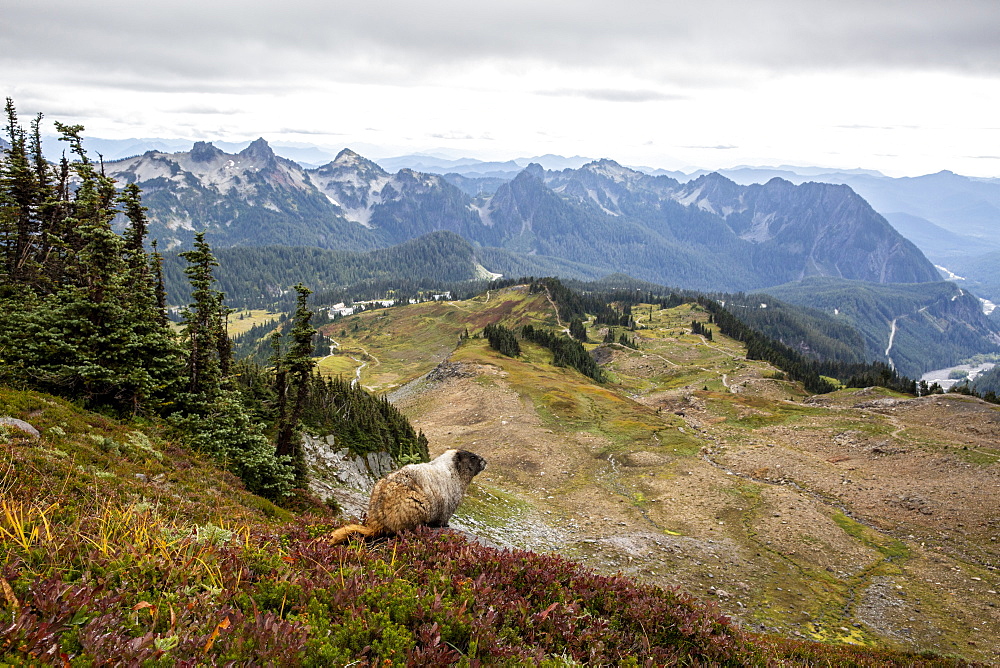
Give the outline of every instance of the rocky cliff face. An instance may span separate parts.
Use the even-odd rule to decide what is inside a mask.
[[[340,235],[344,222],[340,212],[327,201],[298,164],[275,155],[265,140],[259,138],[238,154],[228,154],[207,142],[197,142],[189,152],[167,154],[151,150],[143,155],[107,163],[106,172],[121,184],[136,182],[143,188],[143,202],[149,207],[150,237],[159,239],[162,248],[168,249],[188,243],[196,231],[208,230],[215,245],[237,245],[279,243],[323,246]]]
[[[741,239],[800,259],[798,280],[812,274],[881,283],[935,282],[940,276],[933,266],[914,245],[903,237],[881,216],[847,186],[811,183],[796,186],[780,179],[773,179],[766,184],[743,188],[736,205],[731,193],[717,206],[726,213],[723,217]]]
[[[702,255],[702,266],[719,259],[730,276],[727,285],[753,288],[782,283],[814,275],[829,276],[880,283],[936,281],[940,277],[931,263],[849,187],[814,183],[797,186],[777,178],[764,185],[741,186],[715,173],[682,185],[667,177],[652,177],[605,159],[574,170],[543,174],[545,186],[566,201],[589,212],[589,219],[569,211],[551,212],[559,206],[547,206],[551,218],[575,218],[581,228],[597,220],[605,228],[609,246],[628,232],[629,223],[638,223],[644,245],[674,245],[680,241],[688,251]],[[492,220],[504,220],[512,232],[520,220],[522,231],[537,228],[538,209],[524,206],[527,198],[536,205],[544,199],[539,194],[526,198],[520,176],[506,189],[499,189],[490,206]],[[650,280],[699,280],[681,267],[672,277],[661,275]]]

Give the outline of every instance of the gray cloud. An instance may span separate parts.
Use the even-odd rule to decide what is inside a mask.
[[[135,90],[204,90],[222,86],[229,92],[317,78],[405,85],[484,63],[617,71],[659,82],[713,77],[839,69],[934,69],[1000,75],[1000,4],[992,0],[842,0],[835,2],[824,0],[707,0],[697,3],[633,0],[613,5],[602,0],[459,2],[452,0],[359,2],[290,0],[283,3],[225,0],[212,2],[126,3],[119,0],[36,0],[31,3],[6,3],[0,43],[0,69],[45,70],[70,82],[82,75]]]
[[[882,126],[858,124],[849,124],[833,126],[839,129],[858,130],[866,130],[887,131],[903,129],[918,129],[918,126],[906,125],[900,125]]]
[[[284,127],[277,130],[277,134],[291,134],[306,135],[329,136],[345,136],[345,133],[332,131],[298,128]]]
[[[173,113],[199,115],[231,115],[241,113],[241,110],[233,108],[220,108],[207,105],[184,105],[167,110]]]
[[[623,102],[635,102],[666,101],[686,99],[686,96],[663,93],[651,90],[627,90],[605,89],[555,89],[536,91],[536,94],[545,96],[568,97],[577,97],[600,101]]]

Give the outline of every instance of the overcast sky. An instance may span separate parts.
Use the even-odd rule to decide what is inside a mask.
[[[641,0],[339,1],[173,0],[163,3],[62,0],[0,0],[0,88],[16,102],[25,123],[38,110],[51,119],[86,125],[88,135],[107,138],[154,137],[239,141],[263,136],[273,143],[301,142],[336,148],[350,146],[374,158],[413,152],[435,152],[500,160],[548,153],[612,158],[626,164],[673,168],[792,164],[878,169],[895,176],[950,170],[968,175],[1000,177],[1000,3],[995,0]]]

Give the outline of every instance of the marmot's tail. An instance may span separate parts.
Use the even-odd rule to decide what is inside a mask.
[[[356,524],[349,524],[335,530],[327,536],[327,541],[334,545],[346,542],[351,536],[358,535],[365,537],[377,536],[383,533],[379,528]]]

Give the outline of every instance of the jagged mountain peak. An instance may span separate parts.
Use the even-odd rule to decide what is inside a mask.
[[[644,176],[643,174],[622,165],[614,160],[605,158],[591,162],[580,168],[580,171],[584,171],[610,179],[616,182],[622,182],[634,180],[638,176]]]
[[[261,137],[251,143],[237,155],[240,157],[257,163],[264,163],[274,161],[276,156],[267,141]]]
[[[544,181],[545,175],[545,170],[539,163],[530,163],[514,178],[517,180],[533,179],[539,181]]]
[[[691,186],[700,186],[708,184],[717,187],[722,186],[727,187],[734,186],[739,187],[737,183],[718,172],[712,172],[702,175],[688,184]],[[781,177],[776,177],[771,181],[782,181]]]
[[[390,176],[382,167],[349,148],[344,148],[337,155],[334,160],[313,171],[320,174],[339,173],[350,171],[364,174],[370,178],[374,176]]]
[[[211,142],[198,141],[193,144],[190,154],[191,160],[195,162],[209,162],[226,154]]]
[[[725,217],[734,211],[742,209],[742,198],[747,189],[717,172],[713,172],[701,176],[677,189],[672,197],[678,202],[686,206],[693,205],[704,211],[713,213]]]
[[[337,164],[344,165],[356,163],[365,160],[365,158],[353,150],[345,147],[338,153],[333,162]]]
[[[548,172],[537,161],[526,166],[514,179],[497,187],[492,198],[473,198],[440,176],[404,168],[393,174],[347,147],[325,166],[308,170],[275,155],[263,137],[233,156],[206,142],[197,142],[189,152],[138,156],[111,163],[108,170],[115,179],[139,182],[158,204],[149,213],[160,237],[179,244],[205,223],[229,245],[287,238],[329,246],[371,247],[404,241],[431,231],[448,229],[478,245],[555,258],[602,271],[626,271],[642,278],[706,289],[753,289],[818,274],[881,282],[929,281],[937,278],[937,270],[848,187],[816,183],[793,184],[778,177],[763,185],[743,186],[720,174],[711,172],[683,185],[670,178],[649,176],[610,159],[595,160],[575,169]],[[267,220],[274,229],[262,229],[258,220]]]

